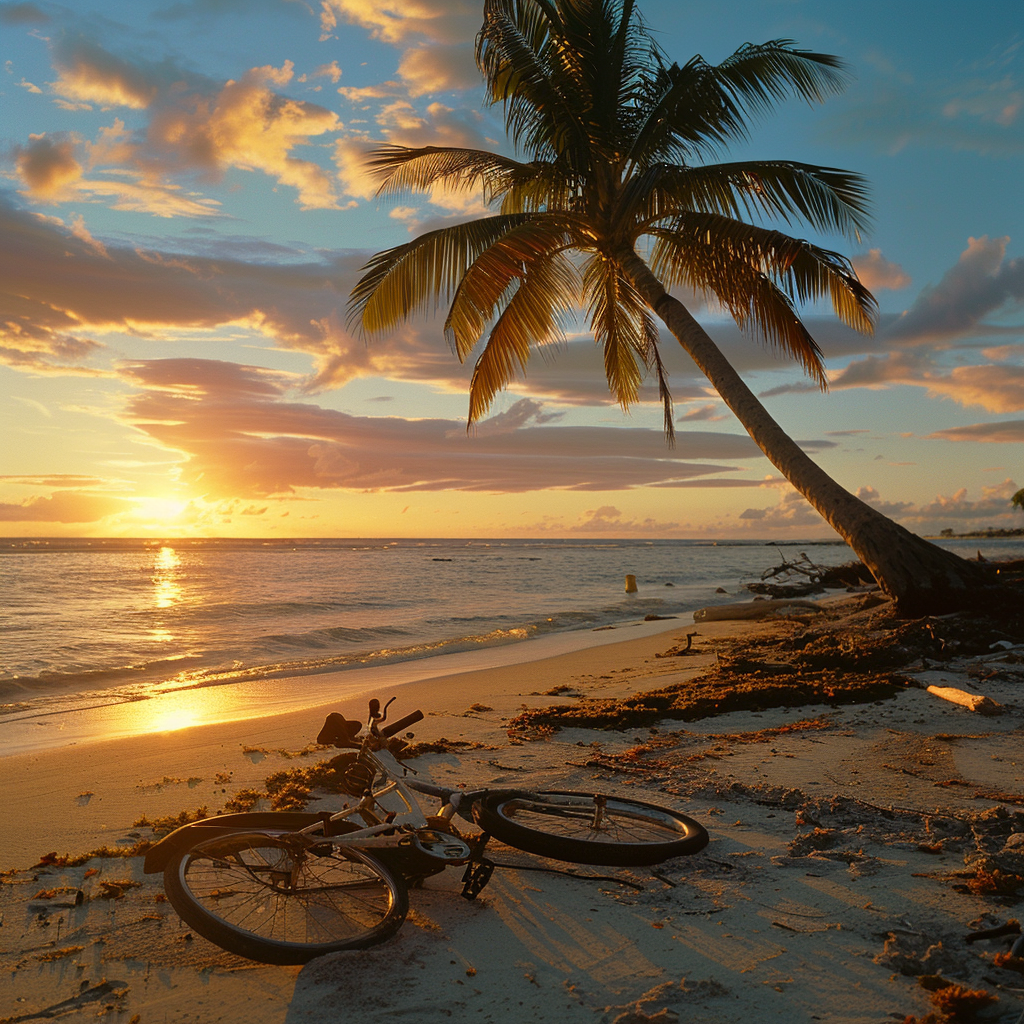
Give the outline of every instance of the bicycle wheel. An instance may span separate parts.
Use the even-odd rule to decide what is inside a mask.
[[[625,866],[649,865],[680,855],[696,853],[707,845],[709,838],[705,829],[696,821],[678,812],[646,803],[594,794],[559,791],[544,792],[492,791],[473,804],[473,818],[479,826],[497,839],[522,850],[557,859],[580,863]]]
[[[201,842],[170,862],[163,873],[167,897],[181,918],[199,934],[230,951],[253,960],[275,964],[301,964],[329,952],[364,948],[386,940],[400,927],[408,911],[408,893],[404,879],[374,857],[361,851],[324,842],[313,846],[305,836],[236,833]]]

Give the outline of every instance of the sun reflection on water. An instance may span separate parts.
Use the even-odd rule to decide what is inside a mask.
[[[154,601],[157,608],[171,608],[183,601],[183,589],[178,581],[179,575],[177,571],[181,561],[173,548],[167,547],[162,547],[157,554],[153,569],[152,581],[154,585]],[[161,635],[158,639],[166,639]]]

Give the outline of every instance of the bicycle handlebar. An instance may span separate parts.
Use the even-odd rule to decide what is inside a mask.
[[[416,710],[398,721],[384,728],[379,729],[378,734],[384,738],[389,738],[412,725],[420,721],[425,717],[422,711]]]

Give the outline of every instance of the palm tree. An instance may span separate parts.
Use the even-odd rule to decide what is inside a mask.
[[[905,616],[960,606],[978,582],[978,567],[923,540],[882,515],[829,478],[773,420],[697,321],[669,289],[683,286],[714,299],[745,329],[799,363],[823,390],[828,386],[822,353],[795,311],[797,304],[826,298],[841,321],[864,333],[872,331],[876,303],[844,257],[764,224],[802,221],[817,230],[858,236],[866,225],[866,183],[855,173],[785,161],[710,162],[727,143],[746,137],[749,123],[788,95],[818,103],[845,86],[844,65],[835,57],[796,49],[788,39],[745,45],[716,67],[696,56],[683,66],[666,61],[630,0],[486,0],[476,53],[491,103],[503,105],[506,127],[521,159],[468,148],[382,146],[370,154],[381,197],[438,187],[482,191],[494,215],[431,231],[371,258],[350,299],[350,322],[369,335],[392,329],[421,306],[443,302],[449,306],[444,333],[461,361],[469,357],[486,333],[471,379],[469,423],[484,414],[495,395],[523,371],[533,348],[557,340],[575,312],[584,310],[602,350],[609,388],[624,408],[636,401],[646,372],[657,377],[671,439],[672,409],[654,316],[661,319],[773,464],[852,547]]]

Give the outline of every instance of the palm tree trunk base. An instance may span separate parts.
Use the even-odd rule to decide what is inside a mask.
[[[894,601],[896,614],[904,619],[991,607],[1002,591],[996,573],[988,563],[973,562],[924,540],[895,523],[888,523],[889,528],[879,531],[877,522],[849,542],[886,594]]]

